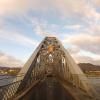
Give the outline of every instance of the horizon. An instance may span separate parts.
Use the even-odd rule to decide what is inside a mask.
[[[14,69],[18,68],[19,68],[19,69],[24,67],[24,65],[22,66],[15,66],[17,67],[11,66],[0,66],[0,68],[13,68],[11,69],[16,68]],[[88,64],[92,66],[92,65],[95,66],[100,67],[100,65],[96,65],[91,63],[87,63],[83,62],[85,63],[80,62],[82,63],[79,62],[77,63],[75,63],[79,65],[80,64],[87,64],[88,66]]]
[[[84,0],[76,0],[75,2],[72,0],[42,0],[42,3],[41,0],[0,0],[0,66],[18,67],[24,65],[34,51],[35,49],[43,39],[44,37],[49,36],[53,36],[57,37],[68,51],[75,61],[77,63],[90,63],[96,65],[100,65],[100,0],[88,0],[90,1]]]

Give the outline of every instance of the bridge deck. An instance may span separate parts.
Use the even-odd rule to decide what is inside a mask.
[[[69,92],[64,89],[54,77],[47,77],[44,81],[38,84],[32,89],[31,90],[29,93],[19,100],[74,100],[74,99]]]

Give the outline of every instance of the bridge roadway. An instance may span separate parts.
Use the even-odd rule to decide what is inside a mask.
[[[16,100],[18,99],[19,100],[75,100],[71,94],[67,91],[66,92],[65,88],[61,85],[60,84],[54,77],[48,77],[44,80],[43,80],[35,85],[35,86],[31,88],[29,92],[26,93],[28,94],[26,94],[19,99],[18,97]]]

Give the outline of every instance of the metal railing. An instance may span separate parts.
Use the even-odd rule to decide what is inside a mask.
[[[12,98],[16,96],[17,94],[21,93],[32,85],[35,81],[42,80],[44,78],[44,74],[46,73],[42,72],[41,73],[40,72],[36,73],[31,73],[31,75],[27,81],[27,83],[23,90],[19,91],[18,90],[18,89],[20,85],[22,81],[23,83],[23,77],[25,76],[23,72],[22,74],[16,76],[14,79],[12,75],[12,77],[5,77],[0,79],[0,83],[4,81],[6,81],[12,79],[12,82],[8,82],[7,84],[2,84],[4,85],[0,86],[0,100],[7,100],[11,99],[12,100]]]
[[[22,78],[24,75],[25,74],[21,74],[19,75],[13,76],[7,77],[9,76],[2,78],[0,78],[0,84],[1,82],[0,89],[0,100],[8,100],[8,98],[12,97],[14,94],[13,90],[14,92],[17,88],[15,87],[18,87],[20,84],[22,80]],[[17,78],[20,77],[20,80]],[[14,80],[14,81],[13,82],[13,80]]]

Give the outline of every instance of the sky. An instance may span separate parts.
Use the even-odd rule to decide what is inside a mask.
[[[69,52],[73,58],[76,62],[77,63],[81,62],[90,63],[98,65],[100,65],[100,0],[0,0],[0,66],[18,67],[22,67],[29,58],[34,51],[38,44],[43,40],[45,36],[54,36],[58,38]]]

